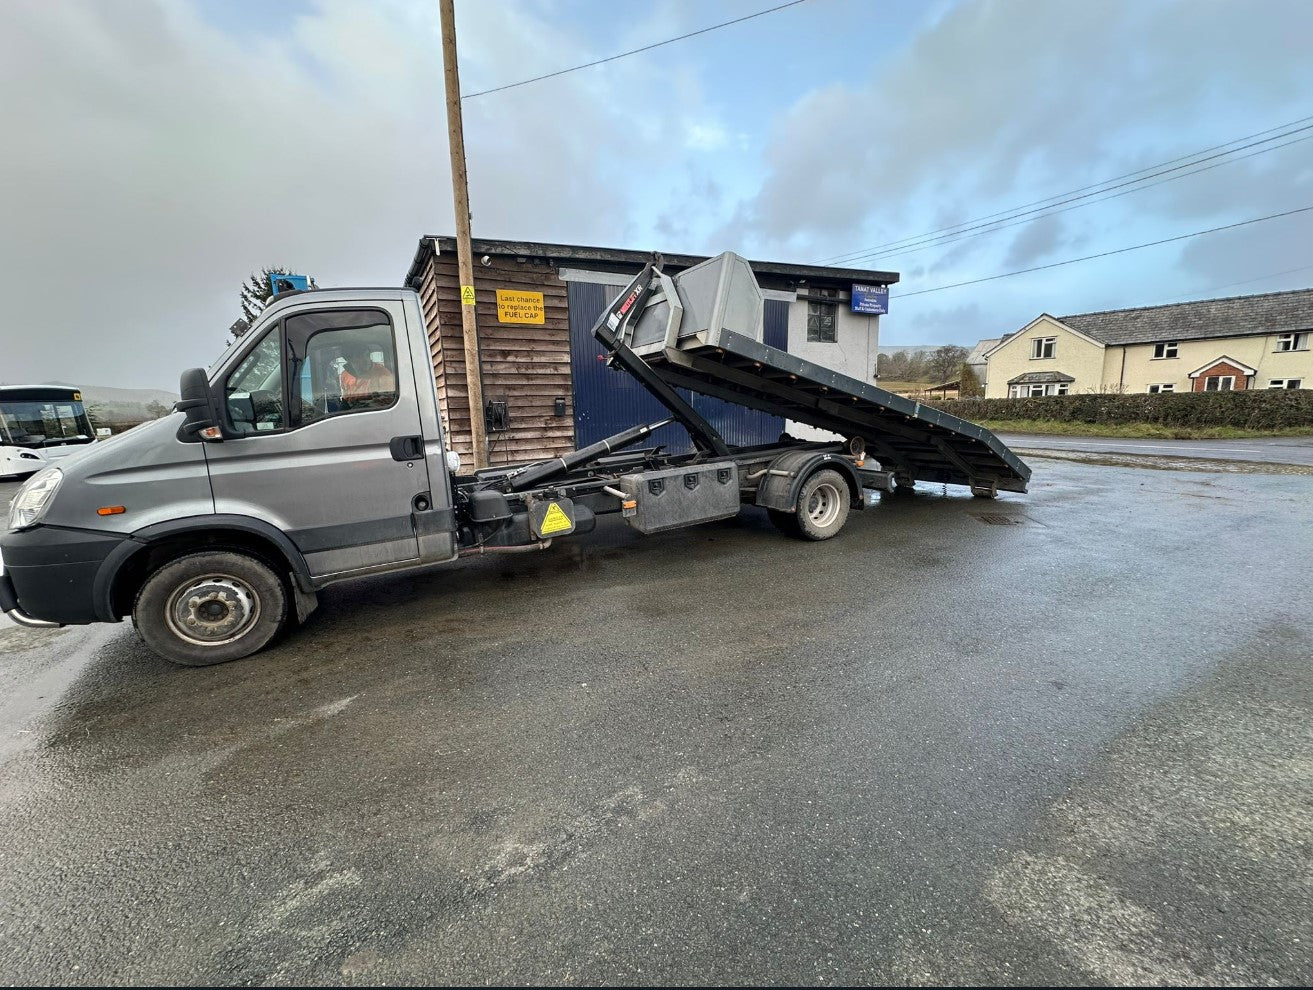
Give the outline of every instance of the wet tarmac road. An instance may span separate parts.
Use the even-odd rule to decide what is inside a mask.
[[[839,541],[810,545],[782,539],[753,511],[735,521],[645,539],[613,525],[574,545],[330,589],[313,621],[258,658],[200,671],[176,668],[147,654],[124,625],[43,632],[0,627],[0,981],[17,983],[958,982],[1307,983],[1313,976],[1313,669],[1306,588],[1313,543],[1310,477],[1141,470],[1036,459],[1033,493],[984,503],[931,488],[855,517]]]
[[[998,434],[1011,449],[1024,452],[1067,451],[1090,455],[1114,453],[1157,458],[1178,458],[1248,462],[1258,464],[1280,464],[1313,466],[1313,436],[1295,437],[1275,437],[1223,440],[1183,440],[1076,437],[1028,434]]]

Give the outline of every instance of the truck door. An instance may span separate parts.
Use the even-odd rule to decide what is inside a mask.
[[[227,437],[222,443],[206,444],[216,512],[256,516],[282,529],[302,551],[313,576],[325,576],[419,560],[420,550],[411,512],[428,506],[429,483],[404,314],[399,301],[292,312],[271,324],[215,386],[223,397]]]

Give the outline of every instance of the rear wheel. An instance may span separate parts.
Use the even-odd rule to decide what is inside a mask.
[[[133,611],[133,622],[146,645],[167,659],[187,666],[204,666],[242,658],[262,649],[284,625],[288,611],[288,593],[279,575],[262,561],[242,553],[227,551],[208,551],[189,555],[167,563],[152,573],[138,593]]]
[[[850,508],[850,493],[847,481],[837,471],[823,470],[812,474],[804,483],[799,494],[797,512],[793,515],[800,535],[809,540],[817,541],[831,538],[840,532],[847,520]]]

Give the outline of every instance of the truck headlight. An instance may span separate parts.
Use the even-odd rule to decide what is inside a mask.
[[[29,481],[25,483],[14,498],[9,510],[8,525],[9,529],[16,530],[27,528],[35,524],[45,512],[62,480],[62,471],[57,468],[46,468],[33,476]]]

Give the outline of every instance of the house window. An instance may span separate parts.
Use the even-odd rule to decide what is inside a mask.
[[[1300,389],[1302,386],[1302,379],[1289,379],[1275,379],[1271,380],[1268,387],[1271,389]]]
[[[836,322],[837,304],[830,302],[808,301],[807,330],[807,341],[812,342],[836,342]]]
[[[1063,395],[1069,394],[1069,383],[1055,383],[1043,384],[1038,383],[1034,384],[1019,384],[1010,386],[1009,398],[1018,398]]]
[[[1235,380],[1235,376],[1208,376],[1205,380],[1205,391],[1230,391],[1234,389]]]
[[[1300,351],[1309,350],[1309,332],[1291,332],[1278,335],[1276,349],[1279,352]]]
[[[1036,338],[1032,340],[1032,359],[1049,359],[1055,356],[1056,337],[1046,337],[1044,338]]]
[[[1169,359],[1178,357],[1178,341],[1171,341],[1169,342],[1162,342],[1154,344],[1154,359]]]
[[[1148,394],[1172,393],[1176,390],[1174,383],[1162,383],[1160,384],[1150,384],[1148,387]]]

